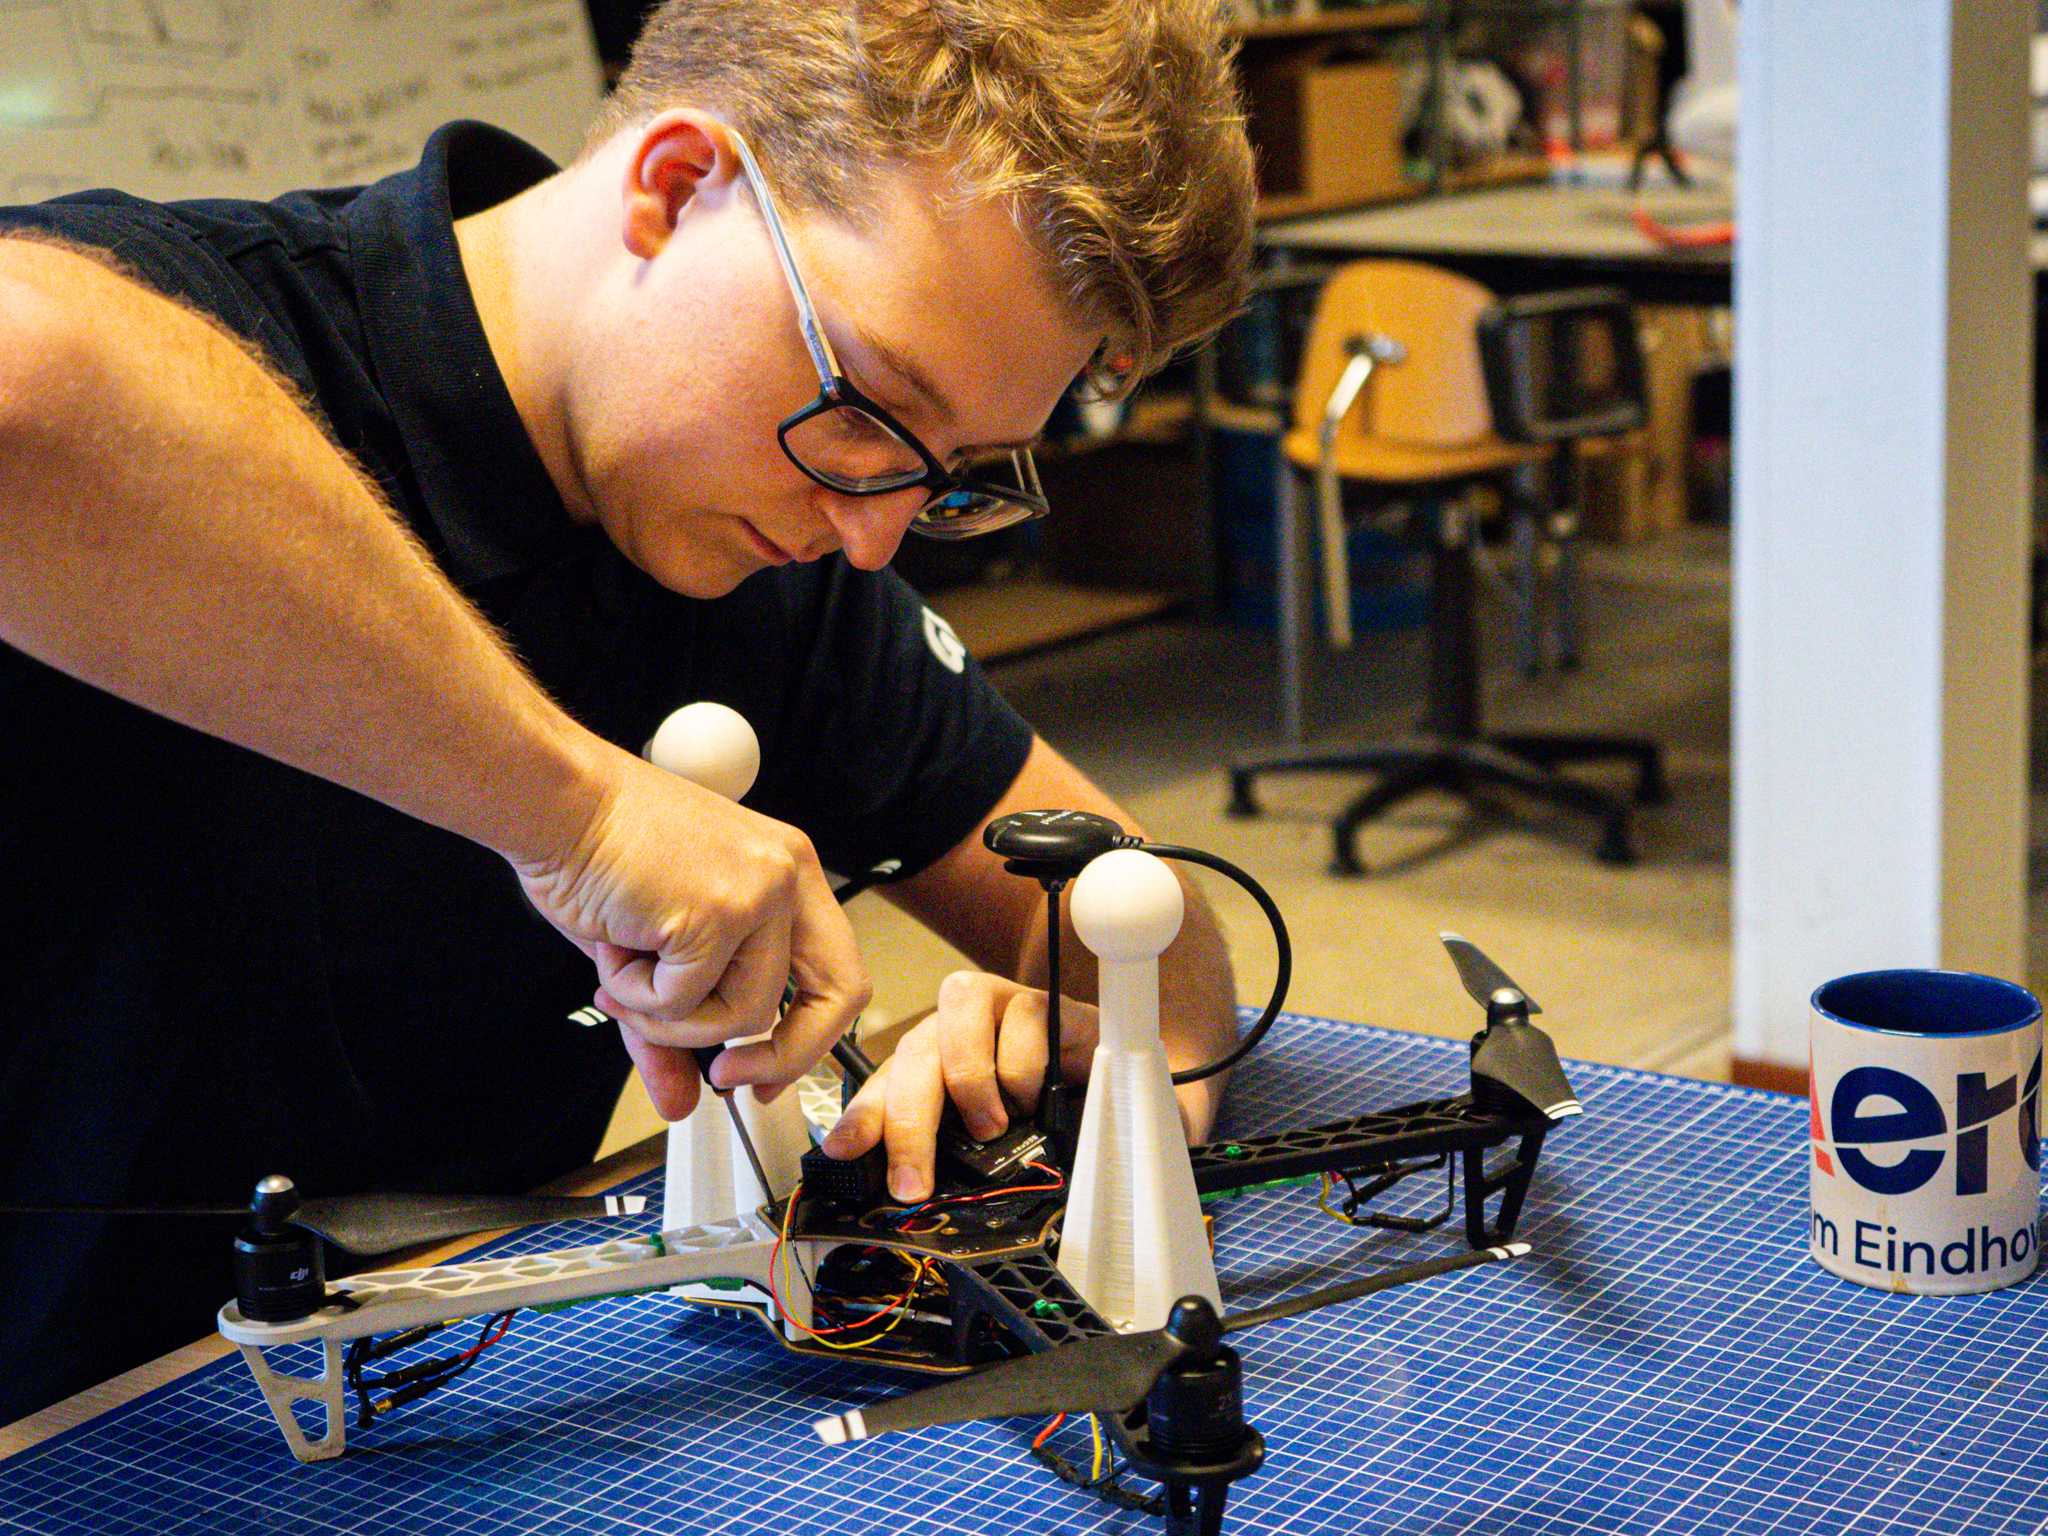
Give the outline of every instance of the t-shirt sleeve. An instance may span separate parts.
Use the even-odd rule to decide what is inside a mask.
[[[124,272],[159,293],[182,300],[212,316],[244,337],[257,338],[262,328],[261,311],[247,285],[217,253],[190,233],[169,208],[115,192],[92,192],[29,205],[0,206],[0,236],[17,233],[38,234],[107,253]]]
[[[1030,727],[995,689],[953,630],[894,572],[862,573],[837,560],[804,613],[789,614],[805,641],[798,650],[774,742],[764,742],[764,782],[748,803],[809,833],[826,868],[848,875],[889,859],[900,860],[906,875],[923,869],[972,833],[1020,773],[1034,739]]]

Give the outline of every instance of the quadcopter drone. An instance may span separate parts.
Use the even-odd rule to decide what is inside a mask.
[[[1224,1338],[1252,1326],[1529,1251],[1512,1237],[1548,1130],[1581,1110],[1528,996],[1469,940],[1442,935],[1466,989],[1487,1011],[1472,1045],[1470,1091],[1307,1128],[1186,1147],[1172,1089],[1227,1068],[1254,1049],[1281,1010],[1291,970],[1285,925],[1270,898],[1244,871],[1202,851],[1146,843],[1092,812],[1048,810],[1001,817],[985,830],[986,846],[1047,891],[1051,939],[1047,1079],[1035,1110],[989,1141],[974,1140],[950,1106],[941,1119],[935,1189],[920,1203],[889,1200],[883,1149],[841,1162],[816,1149],[798,1094],[717,1093],[670,1131],[662,1231],[542,1254],[326,1278],[322,1241],[363,1256],[503,1227],[645,1211],[635,1197],[460,1198],[374,1194],[304,1201],[285,1177],[261,1181],[235,1244],[236,1297],[219,1312],[219,1332],[240,1347],[295,1457],[314,1462],[342,1454],[351,1394],[362,1426],[462,1374],[522,1310],[658,1289],[755,1314],[789,1350],[947,1376],[936,1385],[821,1420],[813,1428],[830,1445],[955,1421],[1032,1414],[1095,1414],[1128,1468],[1164,1488],[1149,1501],[1100,1474],[1084,1477],[1036,1442],[1034,1450],[1066,1478],[1128,1505],[1159,1511],[1172,1535],[1219,1532],[1229,1484],[1261,1466],[1265,1444],[1242,1414],[1240,1359]],[[1397,1181],[1436,1168],[1463,1191],[1465,1249],[1242,1312],[1224,1312],[1201,1201],[1282,1183],[1315,1185],[1321,1208],[1343,1187],[1343,1220],[1429,1231],[1451,1216],[1389,1216],[1366,1208]],[[1243,884],[1271,921],[1280,956],[1265,1012],[1223,1058],[1174,1074],[1158,1031],[1157,958],[1179,931],[1183,895],[1164,858],[1203,864]],[[733,711],[702,703],[677,712],[648,746],[653,760],[737,799],[759,767],[752,731]],[[1059,1082],[1059,899],[1069,885],[1073,925],[1099,962],[1099,1041],[1084,1099]],[[489,1319],[469,1350],[369,1376],[374,1364],[461,1318]],[[274,1370],[265,1350],[314,1340],[323,1348],[319,1377]],[[846,1039],[833,1048],[849,1094],[876,1068]],[[310,1437],[293,1410],[303,1400],[324,1406],[324,1432]]]

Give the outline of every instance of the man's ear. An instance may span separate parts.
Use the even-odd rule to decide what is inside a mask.
[[[664,248],[689,202],[702,194],[730,184],[737,173],[737,159],[721,125],[704,114],[686,110],[664,112],[644,126],[627,160],[622,188],[622,241],[634,257],[649,261]]]

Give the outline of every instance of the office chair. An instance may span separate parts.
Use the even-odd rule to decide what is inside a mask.
[[[1655,804],[1665,797],[1660,749],[1647,738],[1546,733],[1488,734],[1481,723],[1474,489],[1492,484],[1506,502],[1527,497],[1528,470],[1549,466],[1568,495],[1576,490],[1576,443],[1640,427],[1644,414],[1641,352],[1625,299],[1609,289],[1497,302],[1483,286],[1438,268],[1404,261],[1360,261],[1341,268],[1324,288],[1307,342],[1282,463],[1314,476],[1324,561],[1326,624],[1334,648],[1350,644],[1349,588],[1341,491],[1345,483],[1409,503],[1408,531],[1427,540],[1431,569],[1430,667],[1424,735],[1418,740],[1324,755],[1290,755],[1241,761],[1230,768],[1230,815],[1257,815],[1253,784],[1273,772],[1373,772],[1379,777],[1333,819],[1333,873],[1362,875],[1356,833],[1368,820],[1425,789],[1445,789],[1471,800],[1484,787],[1500,786],[1594,817],[1602,826],[1596,857],[1622,865],[1635,860],[1630,800],[1557,772],[1559,764],[1618,758],[1637,763],[1636,801]]]

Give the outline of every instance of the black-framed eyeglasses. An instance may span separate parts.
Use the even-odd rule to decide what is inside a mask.
[[[765,176],[741,133],[727,130],[755,191],[770,238],[796,304],[804,342],[820,376],[820,392],[815,401],[780,421],[777,437],[787,458],[812,481],[841,494],[869,497],[921,486],[929,494],[912,518],[911,530],[941,540],[965,539],[1046,515],[1049,508],[1029,449],[1007,450],[1010,477],[967,475],[950,470],[881,404],[862,393],[841,371],[797,267]]]

